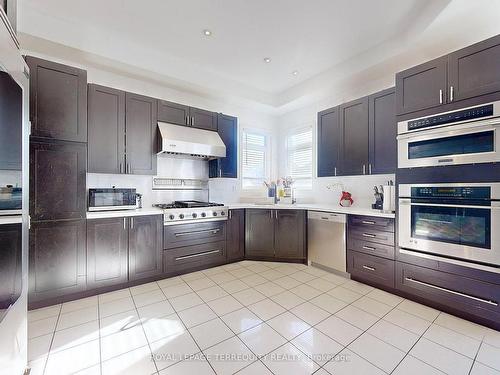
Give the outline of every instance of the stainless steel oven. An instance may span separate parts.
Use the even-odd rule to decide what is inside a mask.
[[[496,162],[500,162],[500,101],[484,105],[467,108],[461,110],[442,113],[433,116],[398,122],[398,168],[408,168],[430,166],[466,164]]]
[[[104,211],[117,210],[134,209],[138,208],[136,189],[130,188],[94,188],[89,190],[89,200],[88,211]]]
[[[500,183],[468,183],[463,184],[399,184],[399,214],[398,218],[399,234],[399,246],[403,248],[433,254],[441,255],[462,260],[494,265],[500,265]]]

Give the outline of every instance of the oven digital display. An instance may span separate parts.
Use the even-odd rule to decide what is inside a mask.
[[[411,187],[411,197],[416,198],[439,199],[439,198],[458,199],[468,199],[489,201],[491,198],[491,187],[480,187],[476,186],[470,187],[465,186],[465,187],[427,187]]]

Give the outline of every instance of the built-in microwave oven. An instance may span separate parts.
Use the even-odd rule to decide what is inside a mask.
[[[136,188],[90,188],[88,196],[89,196],[88,211],[106,211],[115,210],[138,209]]]
[[[467,108],[457,111],[451,111],[427,117],[398,122],[398,168],[408,168],[432,166],[500,162],[500,101],[479,106]]]
[[[500,183],[466,183],[462,184],[399,184],[399,203],[398,222],[399,244],[401,248],[458,259],[465,261],[500,266]]]

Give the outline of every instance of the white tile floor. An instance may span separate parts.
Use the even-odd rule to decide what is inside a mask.
[[[264,262],[244,261],[41,309],[29,312],[29,359],[33,374],[134,374],[233,374],[374,374],[500,374],[500,332],[469,322],[371,287],[305,265]]]

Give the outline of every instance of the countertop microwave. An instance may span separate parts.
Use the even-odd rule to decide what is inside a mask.
[[[89,199],[88,204],[88,211],[106,211],[117,210],[138,209],[136,188],[90,188],[88,195]]]

